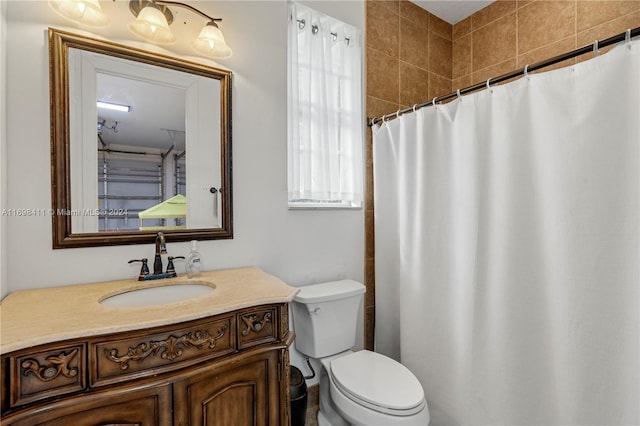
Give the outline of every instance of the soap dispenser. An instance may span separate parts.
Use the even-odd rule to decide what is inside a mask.
[[[185,268],[189,278],[193,278],[199,276],[202,269],[201,256],[197,249],[197,240],[191,241],[192,247],[190,253],[187,255]]]

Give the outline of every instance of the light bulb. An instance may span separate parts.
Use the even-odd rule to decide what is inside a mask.
[[[111,20],[103,13],[98,0],[49,0],[49,6],[57,13],[64,18],[83,26],[99,28],[108,26]]]
[[[191,44],[192,48],[201,55],[208,57],[222,59],[232,57],[232,51],[226,43],[223,35],[221,31],[215,23],[216,22],[211,21],[202,29],[197,39],[194,40]]]
[[[166,17],[160,10],[153,6],[146,6],[139,13],[136,20],[128,24],[128,28],[132,33],[141,38],[159,44],[174,44],[176,39],[168,25]]]

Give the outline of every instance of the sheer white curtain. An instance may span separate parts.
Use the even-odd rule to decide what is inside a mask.
[[[288,85],[288,163],[289,200],[313,200],[323,202],[334,202],[338,201],[358,203],[362,201],[362,156],[363,132],[360,30],[300,4],[289,2],[288,53]]]
[[[374,129],[376,272],[376,342],[378,351],[400,358],[421,380],[432,412],[432,424],[499,425],[636,425],[640,423],[639,270],[640,42],[632,42],[576,66],[534,75],[441,105],[410,113]]]

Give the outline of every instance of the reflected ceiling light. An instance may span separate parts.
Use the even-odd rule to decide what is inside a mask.
[[[191,44],[192,48],[201,55],[217,59],[228,58],[232,56],[232,51],[226,43],[223,34],[216,23],[223,20],[219,18],[213,18],[191,6],[180,2],[157,0],[130,0],[129,9],[137,19],[129,24],[129,30],[137,36],[151,42],[161,44],[174,44],[176,39],[169,27],[173,20],[173,15],[168,6],[185,8],[207,20],[206,24],[197,38]]]
[[[130,106],[128,105],[113,103],[101,101],[97,101],[97,107],[99,108],[112,110],[124,112],[130,112]]]
[[[110,22],[109,18],[103,13],[98,0],[49,0],[49,4],[52,9],[61,16],[78,24],[84,26],[97,28],[106,27]]]

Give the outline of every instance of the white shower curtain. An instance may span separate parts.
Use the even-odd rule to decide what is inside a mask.
[[[376,283],[376,350],[399,359],[416,374],[424,388],[434,424],[495,425],[636,425],[640,423],[639,280],[640,42],[632,42],[572,67],[534,75],[441,105],[422,109],[374,127]]]

